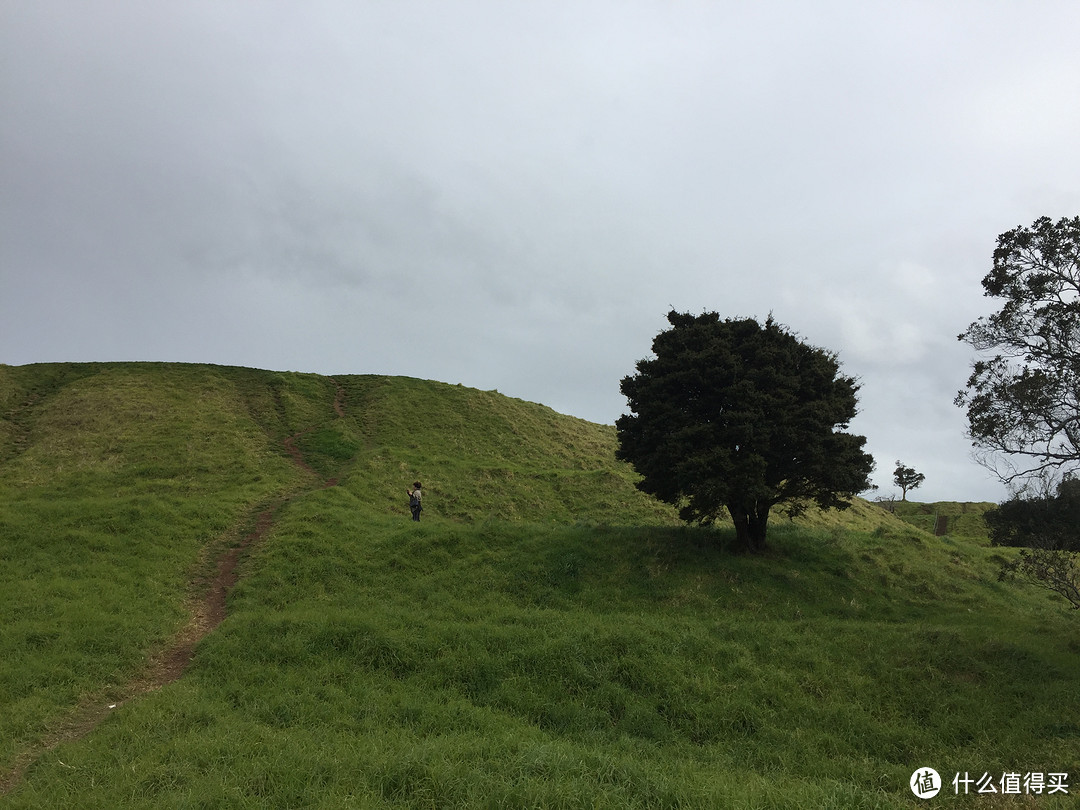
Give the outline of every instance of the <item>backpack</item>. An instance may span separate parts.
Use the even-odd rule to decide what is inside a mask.
[[[410,501],[409,503],[410,509],[415,510],[421,508],[421,498],[414,493],[410,497]]]

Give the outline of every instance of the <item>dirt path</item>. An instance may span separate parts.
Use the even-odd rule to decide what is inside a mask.
[[[20,754],[8,775],[0,774],[0,796],[7,794],[21,782],[26,770],[44,754],[62,744],[79,739],[89,734],[114,710],[125,703],[161,688],[179,679],[191,664],[196,646],[225,619],[227,595],[238,580],[237,566],[242,556],[260,543],[272,530],[276,514],[282,505],[295,495],[278,497],[271,505],[255,509],[252,531],[220,553],[211,569],[214,575],[204,584],[196,580],[192,590],[201,594],[189,605],[190,617],[184,628],[162,654],[150,660],[145,671],[107,699],[99,697],[88,700],[74,710],[57,729]],[[320,477],[307,463],[297,445],[298,440],[319,427],[313,426],[283,440],[282,444],[296,465],[316,478]],[[338,418],[344,417],[345,392],[341,385],[330,377],[336,388],[333,410]],[[337,478],[321,481],[320,488],[336,486]]]

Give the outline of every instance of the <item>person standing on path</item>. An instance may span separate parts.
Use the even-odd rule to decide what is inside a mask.
[[[420,514],[422,510],[422,499],[421,482],[414,482],[412,491],[406,490],[409,497],[409,506],[412,516],[413,521],[420,521]]]

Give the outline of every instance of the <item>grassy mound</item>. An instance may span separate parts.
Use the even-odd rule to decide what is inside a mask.
[[[1080,712],[1072,699],[1080,669],[1080,626],[1052,597],[994,581],[996,550],[963,536],[936,538],[860,500],[849,513],[814,513],[798,523],[775,519],[769,554],[752,558],[730,553],[731,531],[678,526],[670,509],[636,492],[632,471],[613,461],[614,431],[493,393],[403,378],[298,375],[196,366],[110,365],[0,368],[0,553],[0,769],[10,769],[85,700],[112,700],[184,621],[193,579],[269,504],[278,503],[272,533],[246,560],[225,622],[201,643],[193,666],[181,680],[122,704],[92,733],[47,749],[0,800],[0,807],[650,807],[884,808],[916,806],[907,781],[916,767],[931,766],[951,780],[953,772],[1080,772]],[[947,806],[1068,807],[1073,796],[951,798],[950,783],[936,801]],[[403,488],[419,477],[428,505],[421,524],[409,522]]]
[[[933,534],[937,528],[944,527],[946,534],[952,537],[962,537],[975,542],[989,542],[988,528],[983,519],[984,513],[997,505],[989,502],[937,502],[933,503],[899,502],[893,504],[894,514],[905,522]]]

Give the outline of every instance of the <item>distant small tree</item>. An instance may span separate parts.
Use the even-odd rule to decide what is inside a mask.
[[[618,457],[631,463],[642,477],[638,487],[666,502],[679,505],[684,520],[711,524],[726,508],[743,547],[756,552],[764,549],[770,508],[783,502],[796,514],[810,501],[824,508],[846,508],[849,497],[868,488],[874,459],[862,450],[866,438],[843,432],[856,413],[856,379],[842,375],[835,354],[807,345],[769,317],[763,326],[753,319],[721,320],[716,312],[698,316],[669,312],[670,329],[660,333],[653,342],[654,357],[637,362],[637,374],[622,379],[621,388],[633,413],[617,419]]]
[[[904,466],[902,462],[898,460],[894,472],[894,484],[902,489],[902,501],[906,501],[906,496],[909,490],[917,488],[925,481],[925,475],[918,472],[913,468]]]

